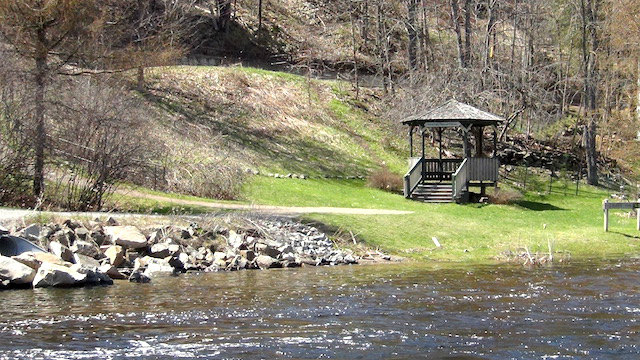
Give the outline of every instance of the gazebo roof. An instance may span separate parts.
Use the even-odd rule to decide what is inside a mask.
[[[440,127],[449,127],[462,126],[467,127],[471,125],[482,126],[487,126],[496,125],[504,120],[503,118],[481,110],[469,105],[459,102],[454,99],[451,99],[443,105],[408,117],[401,121],[403,124],[413,126]]]

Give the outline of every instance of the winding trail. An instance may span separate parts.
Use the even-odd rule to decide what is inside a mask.
[[[403,215],[412,214],[412,211],[381,209],[347,208],[331,207],[298,207],[243,204],[224,203],[179,199],[158,195],[148,194],[132,190],[122,194],[153,200],[167,202],[182,205],[190,205],[210,208],[213,212],[216,210],[228,210],[245,211],[264,214],[291,216],[316,213],[321,214],[369,215]],[[166,215],[158,215],[127,213],[99,212],[36,212],[32,210],[28,210],[7,208],[0,208],[0,224],[6,221],[19,220],[27,216],[39,214],[43,214],[56,215],[66,217],[81,216],[100,217],[98,216],[127,217],[166,217]],[[190,215],[186,217],[198,217]]]
[[[139,197],[159,201],[169,202],[177,204],[207,207],[212,209],[225,210],[235,210],[256,212],[283,215],[298,215],[315,213],[324,214],[368,215],[403,215],[412,214],[412,211],[408,211],[384,209],[348,208],[330,207],[298,207],[282,206],[243,204],[223,203],[193,200],[179,199],[157,195],[143,193],[134,190],[130,190],[123,193],[130,196]]]

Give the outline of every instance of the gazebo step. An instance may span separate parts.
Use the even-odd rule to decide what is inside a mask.
[[[424,183],[419,185],[414,191],[411,196],[413,200],[425,202],[430,203],[449,203],[453,202],[453,191],[452,184],[448,182],[439,182],[437,183]]]

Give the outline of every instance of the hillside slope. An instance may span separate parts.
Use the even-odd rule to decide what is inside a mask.
[[[361,92],[360,99],[355,98],[350,84],[338,81],[312,80],[291,74],[239,67],[181,67],[154,68],[149,74],[148,91],[143,95],[147,101],[159,114],[154,137],[167,146],[166,161],[170,163],[182,162],[215,164],[269,172],[304,174],[308,176],[343,176],[366,175],[373,169],[385,164],[398,173],[405,171],[406,145],[397,124],[388,123],[380,118],[380,102],[373,90]]]

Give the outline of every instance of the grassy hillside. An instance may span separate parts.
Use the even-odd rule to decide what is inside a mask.
[[[161,115],[155,136],[168,145],[170,158],[192,161],[212,161],[275,173],[295,173],[315,176],[332,175],[364,175],[384,163],[397,172],[404,171],[406,146],[398,131],[398,126],[380,120],[374,91],[364,91],[359,99],[355,99],[350,84],[338,81],[311,80],[292,74],[239,67],[180,67],[156,68],[150,72],[146,97],[150,105],[160,110]]]

